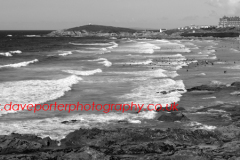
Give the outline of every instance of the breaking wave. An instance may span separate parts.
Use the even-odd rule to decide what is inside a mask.
[[[0,53],[0,55],[8,57],[11,57],[13,53],[14,54],[21,54],[23,52],[19,50],[15,50],[17,51],[11,51],[3,53]]]
[[[112,66],[112,63],[105,58],[98,58],[100,59],[90,60],[87,61],[96,61],[101,64],[104,64],[104,66],[108,67]],[[101,62],[98,62],[99,61]]]
[[[66,72],[71,74],[84,76],[93,75],[96,73],[100,73],[103,71],[100,69],[95,69],[97,70],[84,71],[70,70],[63,70],[63,72]]]
[[[58,55],[62,56],[65,56],[73,54],[71,51],[65,51],[65,52]]]
[[[0,98],[1,106],[0,108],[3,109],[4,105],[9,103],[12,102],[12,104],[39,104],[62,97],[65,93],[66,92],[71,90],[71,86],[78,83],[78,82],[83,79],[75,75],[70,76],[63,79],[53,80],[32,80],[20,81],[8,82],[0,83],[0,91],[1,89]],[[0,114],[6,114],[10,112],[16,112],[12,110],[8,111],[2,110]]]
[[[35,60],[23,62],[12,64],[4,65],[0,66],[0,68],[9,68],[7,67],[17,68],[26,66],[30,64],[32,64],[39,61],[37,60],[39,59],[35,59]]]

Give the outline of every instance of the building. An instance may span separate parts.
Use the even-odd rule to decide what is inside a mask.
[[[223,18],[220,18],[219,27],[240,27],[240,17],[234,16],[236,17],[228,17],[224,16]]]
[[[207,29],[216,28],[216,26],[210,25],[189,25],[191,26],[187,26],[178,28],[178,30],[189,30],[202,29]]]
[[[160,29],[160,33],[167,31],[166,29]]]

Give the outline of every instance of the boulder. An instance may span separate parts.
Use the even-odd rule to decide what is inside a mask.
[[[161,115],[158,119],[160,121],[168,122],[183,121],[188,121],[191,119],[188,119],[185,115],[180,112],[176,113],[174,112],[170,112],[172,113],[165,113]]]

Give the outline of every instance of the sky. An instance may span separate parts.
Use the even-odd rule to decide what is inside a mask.
[[[80,26],[88,24],[108,25],[113,26],[133,28],[150,28],[154,29],[165,28],[169,29],[174,28],[181,27],[193,24],[198,25],[217,25],[221,17],[225,15],[228,16],[240,16],[240,0],[0,0],[0,30],[57,30]]]

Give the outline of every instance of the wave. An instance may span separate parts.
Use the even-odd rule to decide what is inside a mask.
[[[235,52],[240,52],[239,50],[233,48],[229,49]]]
[[[73,54],[71,51],[65,51],[65,52],[58,55],[62,56],[65,56]]]
[[[41,104],[51,100],[54,100],[63,96],[64,96],[65,92],[70,91],[73,84],[76,84],[83,79],[77,76],[73,75],[63,79],[53,80],[33,80],[17,81],[0,83],[1,94],[0,99],[1,104],[2,104],[0,108],[4,109],[2,108],[6,105],[4,104],[8,104],[12,101],[12,104]],[[8,111],[2,110],[0,114],[6,114],[12,112],[16,112],[12,110]]]
[[[181,41],[175,41],[161,40],[157,40],[153,42],[155,44],[160,47],[161,47],[160,52],[186,52],[188,53],[192,51],[183,44],[182,43]]]
[[[135,42],[135,43],[125,46],[124,46],[119,49],[119,48],[114,51],[117,52],[130,52],[133,53],[131,52],[135,53],[152,54],[156,51],[154,50],[158,50],[161,48],[153,44],[145,42]]]
[[[240,65],[231,65],[233,66],[224,67],[222,68],[231,69],[240,69]],[[223,64],[225,63],[223,62],[222,62]]]
[[[227,84],[219,81],[214,80],[210,82],[209,86],[216,87],[223,86],[227,86]]]
[[[75,52],[82,53],[89,53],[102,54],[107,53],[112,51],[105,50],[99,49],[101,50],[94,51],[80,50],[75,50]]]
[[[105,46],[112,45],[111,41],[110,43],[75,43],[69,42],[69,44],[76,45],[84,45],[97,46]]]
[[[134,89],[133,89],[131,93],[127,94],[124,95],[119,98],[123,98],[124,103],[128,103],[133,102],[139,104],[154,104],[154,106],[158,104],[160,104],[164,107],[166,107],[167,103],[169,105],[175,102],[176,103],[180,100],[181,94],[186,92],[185,87],[185,86],[182,80],[179,80],[175,81],[171,79],[152,79],[148,81],[137,82],[138,86]],[[147,108],[147,105],[144,105],[144,108]],[[155,107],[151,106],[152,108],[150,109],[155,109]],[[164,93],[166,92],[167,94]]]
[[[39,35],[25,35],[25,37],[42,37]]]
[[[207,97],[201,99],[216,99],[216,97],[212,96],[214,97]]]
[[[100,69],[95,69],[97,70],[84,71],[70,70],[63,70],[63,72],[66,72],[71,74],[84,76],[93,75],[96,73],[100,73],[103,71]]]
[[[197,75],[205,76],[207,74],[205,73],[201,73]]]
[[[0,53],[0,55],[8,57],[11,57],[13,53],[14,54],[21,54],[23,52],[19,50],[15,50],[17,51],[11,51],[3,53]]]
[[[113,45],[109,47],[106,48],[109,49],[113,49],[119,46],[118,45],[118,44],[114,42],[111,42],[109,43]]]
[[[142,71],[130,72],[110,72],[108,73],[117,74],[126,74],[138,76],[141,75],[139,76],[154,77],[169,77],[173,78],[178,76],[177,72],[175,71],[169,71],[162,69],[159,69],[155,70]]]
[[[206,50],[202,50],[204,51],[197,53],[200,54],[207,54],[208,55],[216,52],[217,51],[213,49],[210,49]]]
[[[146,65],[152,63],[152,59],[150,59],[145,61],[131,62],[127,62],[123,63],[125,62],[119,63],[114,63],[117,64],[122,64],[131,65],[129,64],[134,65]]]
[[[91,61],[102,61],[97,63],[103,64],[107,67],[113,66],[112,65],[112,63],[105,58],[98,58],[100,59],[90,60],[87,61]]]
[[[0,68],[6,68],[10,67],[15,68],[23,67],[33,63],[38,62],[38,59],[35,59],[35,60],[23,62],[12,64],[4,65],[0,66]]]
[[[240,95],[240,92],[238,91],[236,91],[229,94],[233,95]]]
[[[92,48],[86,48],[89,49],[94,50],[98,50],[107,51],[107,48],[94,48],[90,47]]]

